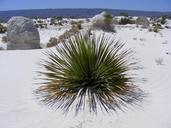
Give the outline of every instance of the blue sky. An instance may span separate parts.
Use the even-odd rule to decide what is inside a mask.
[[[171,11],[171,0],[0,0],[0,10],[10,10],[29,9],[35,9],[54,8],[102,8],[119,9],[138,10],[158,11]]]

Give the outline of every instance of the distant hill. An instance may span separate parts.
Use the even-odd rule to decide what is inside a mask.
[[[92,17],[97,14],[105,10],[106,9],[33,9],[31,10],[23,10],[5,11],[0,11],[0,19],[1,23],[2,21],[6,22],[7,21],[13,16],[23,16],[31,18],[34,17],[39,17],[44,18],[56,16],[61,16],[66,18],[70,17],[83,18],[87,18]],[[118,16],[121,13],[127,13],[131,16],[148,16],[152,17],[156,16],[167,15],[171,17],[171,12],[161,12],[143,11],[138,11],[128,10],[124,10],[108,9],[114,16]]]

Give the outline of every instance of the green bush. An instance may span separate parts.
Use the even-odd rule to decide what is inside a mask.
[[[149,32],[152,32],[154,30],[151,28],[149,28]]]
[[[132,24],[136,24],[134,23],[136,22],[129,17],[123,17],[125,18],[121,18],[119,22],[120,25]]]
[[[40,24],[44,22],[41,20],[37,20],[37,24],[38,23]]]
[[[53,25],[58,26],[56,25],[62,26],[63,24],[63,18],[61,17],[54,17],[50,19],[50,25]]]
[[[115,32],[113,25],[113,16],[107,11],[106,11],[103,13],[104,19],[105,20],[101,19],[100,19],[94,22],[92,26],[92,29],[97,29],[102,30],[106,32]]]
[[[128,13],[123,12],[119,14],[121,15],[120,16],[128,17],[129,16]]]
[[[3,36],[2,38],[2,42],[7,43],[8,41],[8,37],[7,36]]]
[[[165,24],[166,22],[166,18],[167,17],[163,16],[162,15],[161,24]]]
[[[104,19],[105,17],[104,22],[106,24],[102,25],[102,28],[104,31],[115,32],[115,31],[112,25],[113,25],[113,16],[107,11],[105,11],[104,17]]]
[[[163,29],[160,23],[153,23],[151,28],[148,30],[151,32],[156,32],[156,33],[160,31],[162,29]]]
[[[41,23],[39,24],[40,23],[36,24],[36,27],[42,29],[43,28],[47,28],[47,24],[45,23]]]
[[[0,25],[0,33],[5,33],[7,30],[7,28],[1,24]]]
[[[157,32],[155,33],[159,32],[159,29],[155,27],[153,28],[153,32]]]
[[[106,25],[111,25],[113,22],[113,17],[107,10],[104,15],[104,19],[105,17],[104,21]]]
[[[56,46],[55,51],[47,51],[46,53],[48,60],[41,61],[42,70],[39,73],[40,79],[43,80],[39,87],[36,89],[35,94],[40,101],[46,105],[54,107],[57,109],[60,108],[65,112],[68,112],[72,107],[76,112],[76,113],[87,108],[91,112],[97,112],[98,104],[102,110],[110,113],[111,110],[115,111],[129,105],[133,105],[138,102],[141,101],[144,96],[144,94],[138,87],[134,85],[134,76],[130,76],[130,71],[136,69],[136,64],[131,56],[132,56],[132,51],[124,48],[124,44],[117,42],[109,37],[104,35],[96,36],[94,35],[90,36],[88,32],[87,34],[79,34]]]
[[[160,24],[165,24],[166,22],[166,16],[162,16],[160,17],[155,21]]]
[[[54,17],[59,21],[62,21],[63,19],[63,17],[59,16],[58,17]]]

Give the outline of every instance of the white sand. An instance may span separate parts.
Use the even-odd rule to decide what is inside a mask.
[[[135,26],[125,28],[121,27],[116,27],[117,31],[117,35],[112,35],[114,36],[127,44],[127,47],[133,48],[136,52],[136,56],[141,60],[140,64],[144,67],[142,70],[136,71],[140,77],[145,77],[147,81],[139,84],[140,87],[150,94],[149,95],[144,103],[143,102],[141,107],[129,109],[125,113],[119,112],[110,117],[99,114],[97,117],[92,118],[88,118],[80,115],[76,118],[72,118],[71,115],[64,117],[60,111],[55,111],[51,110],[45,106],[39,105],[32,92],[36,86],[33,79],[34,79],[36,75],[35,71],[40,70],[37,66],[37,62],[39,62],[40,58],[43,58],[42,52],[49,49],[37,50],[31,50],[23,51],[19,50],[15,51],[0,51],[0,87],[1,85],[0,94],[0,128],[82,128],[80,127],[87,128],[171,128],[171,85],[171,30],[167,29],[162,30],[160,33],[156,33],[150,32],[146,29],[135,28]],[[163,65],[157,65],[156,60],[160,58],[163,59]],[[42,42],[47,42],[46,32],[41,38]],[[80,121],[84,120],[85,117],[86,123],[80,123]],[[54,33],[49,31],[50,35],[53,35]]]

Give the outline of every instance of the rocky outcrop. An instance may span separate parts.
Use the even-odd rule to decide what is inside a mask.
[[[36,49],[40,48],[40,38],[39,33],[34,23],[31,19],[23,17],[18,16],[14,16],[16,17],[12,17],[8,22],[7,29],[7,35],[9,42],[7,46],[7,49],[10,50],[14,50],[19,49],[23,50],[28,49]]]

